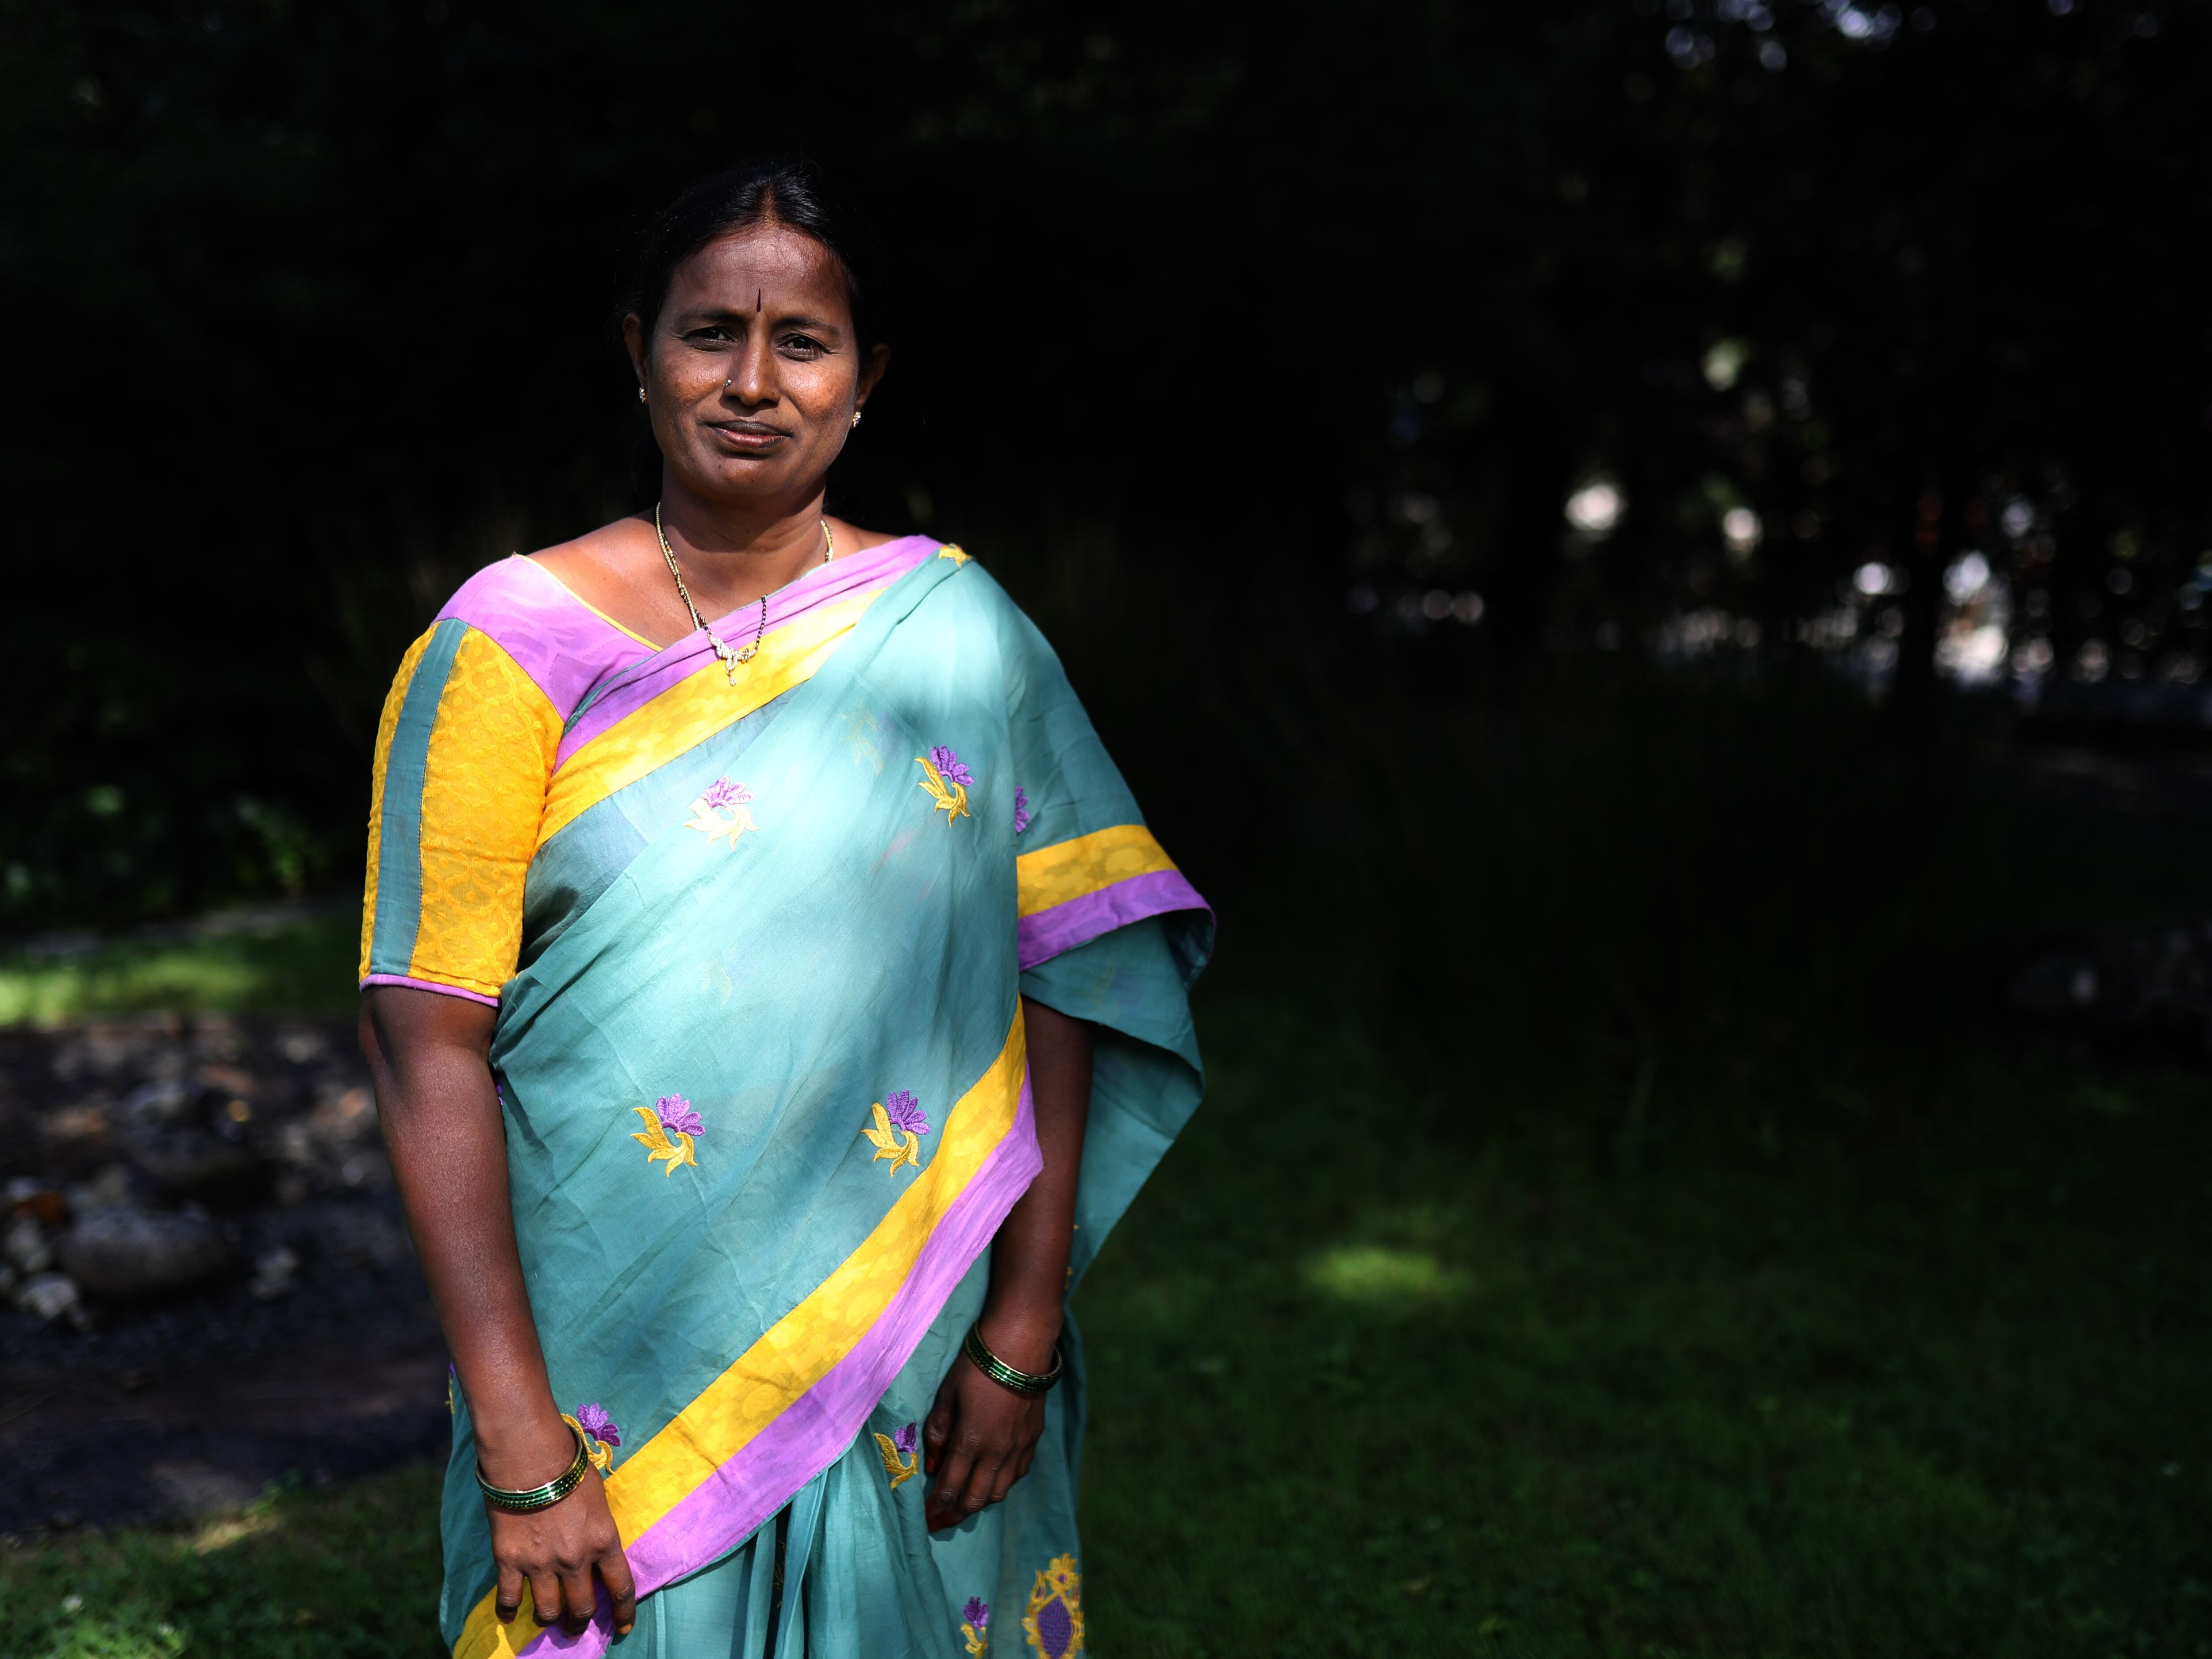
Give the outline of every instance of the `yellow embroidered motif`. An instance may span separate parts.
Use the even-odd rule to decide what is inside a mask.
[[[759,827],[750,814],[749,805],[754,799],[743,785],[726,778],[720,778],[690,805],[693,816],[684,826],[706,834],[710,840],[726,837],[733,850],[739,836],[748,831],[758,832]]]
[[[972,556],[968,555],[957,544],[947,544],[940,548],[937,556],[940,559],[952,561],[957,567],[970,562]]]
[[[1071,1659],[1084,1650],[1084,1624],[1079,1599],[1080,1580],[1076,1559],[1072,1553],[1058,1557],[1037,1574],[1022,1627],[1030,1644],[1047,1659]]]
[[[919,1138],[911,1127],[896,1127],[884,1103],[878,1103],[872,1106],[873,1127],[863,1128],[862,1134],[878,1148],[871,1162],[890,1159],[890,1174],[902,1167],[912,1167],[919,1172],[921,1166]],[[901,1098],[896,1093],[891,1097],[895,1103]]]
[[[975,781],[973,775],[951,749],[939,745],[927,756],[915,757],[926,775],[917,786],[931,796],[937,809],[946,812],[948,825],[963,816],[971,816],[966,787]]]
[[[614,1455],[612,1448],[602,1436],[609,1432],[612,1425],[604,1424],[605,1413],[601,1412],[602,1428],[596,1433],[574,1415],[563,1414],[562,1419],[583,1437],[588,1462],[604,1475],[611,1470]]]
[[[915,1426],[910,1424],[902,1428],[896,1437],[876,1431],[873,1437],[890,1488],[895,1491],[901,1484],[915,1474],[919,1468],[918,1452],[915,1449]]]
[[[988,1644],[985,1629],[963,1621],[960,1629],[965,1640],[965,1652],[974,1659],[978,1659],[987,1652]]]
[[[687,1100],[679,1095],[661,1097],[653,1108],[631,1108],[646,1123],[644,1133],[633,1132],[631,1138],[648,1148],[649,1163],[665,1163],[664,1176],[671,1176],[679,1164],[696,1168],[694,1136],[703,1133],[703,1122]]]

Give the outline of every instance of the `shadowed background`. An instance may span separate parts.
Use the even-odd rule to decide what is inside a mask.
[[[0,482],[9,590],[0,635],[20,686],[0,738],[0,1018],[56,1019],[102,1008],[343,1009],[375,720],[398,654],[471,570],[623,513],[639,413],[611,319],[630,234],[680,185],[746,155],[803,149],[842,178],[891,256],[896,357],[831,485],[836,511],[963,544],[1044,625],[1169,848],[1222,913],[1224,954],[1204,992],[1214,1095],[1094,1287],[1104,1413],[1086,1502],[1101,1642],[1143,1652],[2185,1651],[2211,1637],[2203,1431],[2183,1423],[2203,1329],[2204,951],[2212,342],[2201,302],[2212,9],[2199,3],[1638,0],[1544,6],[854,4],[734,11],[666,4],[0,4],[0,291],[14,319]],[[276,902],[269,927],[204,928],[210,908]]]

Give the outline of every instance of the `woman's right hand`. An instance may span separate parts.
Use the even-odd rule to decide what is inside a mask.
[[[520,1609],[524,1585],[528,1585],[534,1619],[542,1626],[558,1622],[571,1638],[581,1634],[599,1607],[595,1579],[603,1583],[611,1600],[614,1635],[627,1636],[635,1621],[635,1586],[598,1470],[587,1467],[579,1485],[556,1504],[533,1512],[517,1513],[487,1504],[493,1557],[496,1567],[495,1613],[501,1624],[513,1622]],[[558,1476],[568,1462],[547,1473],[548,1456],[516,1458],[517,1468],[501,1469],[507,1458],[485,1462],[484,1476],[495,1484],[519,1490]],[[564,1421],[554,1419],[572,1460],[576,1444]]]

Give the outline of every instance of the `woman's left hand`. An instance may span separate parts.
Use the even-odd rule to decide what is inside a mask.
[[[926,1505],[926,1523],[932,1532],[954,1527],[989,1505],[1001,1501],[1030,1467],[1045,1422],[1045,1395],[1019,1394],[987,1377],[963,1353],[956,1356],[924,1425],[925,1469],[933,1479]],[[985,1341],[1012,1364],[1034,1360],[1038,1371],[1050,1370],[1053,1340],[1014,1343],[1002,1350],[992,1340],[993,1325],[985,1321]],[[1043,1358],[1013,1351],[1042,1346]]]

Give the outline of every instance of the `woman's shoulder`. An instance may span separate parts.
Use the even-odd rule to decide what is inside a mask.
[[[653,648],[578,598],[540,556],[514,554],[481,568],[459,588],[440,612],[439,621],[457,621],[491,641],[538,687],[564,719],[605,673],[651,653]]]

